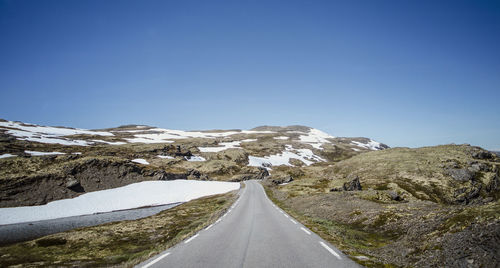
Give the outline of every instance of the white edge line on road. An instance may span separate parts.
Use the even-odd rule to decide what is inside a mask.
[[[143,268],[147,268],[151,266],[159,261],[170,254],[170,252],[168,252],[160,256],[154,260],[142,267]]]
[[[297,222],[292,219],[290,219],[292,223],[297,224]]]
[[[184,242],[186,244],[190,242],[198,236],[200,234],[197,234],[193,236]]]
[[[288,218],[289,218],[289,216],[285,214],[283,215]]]
[[[210,229],[213,225],[214,224],[210,224],[209,226],[204,229],[205,230],[206,230]]]
[[[332,254],[338,259],[340,260],[342,259],[338,253],[337,253],[323,242],[322,241],[318,242],[327,250]]]
[[[308,230],[303,227],[301,227],[301,231],[302,230],[309,235],[311,235],[311,234]]]
[[[220,217],[215,223],[219,223],[221,221]]]

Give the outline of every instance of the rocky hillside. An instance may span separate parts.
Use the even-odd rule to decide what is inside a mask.
[[[364,152],[389,148],[385,145],[367,138],[343,138],[331,136],[319,130],[303,126],[276,127],[268,126],[258,127],[251,130],[227,130],[193,131],[172,130],[140,125],[131,125],[99,130],[90,130],[61,127],[50,127],[10,121],[0,120],[0,206],[38,205],[59,199],[73,197],[85,192],[117,187],[139,181],[151,180],[190,179],[236,181],[265,178],[275,166],[299,167],[304,166],[327,166],[332,162],[346,159]]]
[[[498,267],[500,246],[500,157],[480,148],[467,145],[444,145],[417,149],[397,148],[363,153],[323,168],[316,166],[296,168],[283,167],[276,170],[266,182],[270,195],[286,209],[359,262],[368,266],[395,267]]]

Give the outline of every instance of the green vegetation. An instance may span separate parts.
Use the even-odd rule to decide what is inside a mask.
[[[265,186],[266,195],[277,205],[317,234],[337,247],[345,254],[349,256],[355,261],[362,265],[372,267],[395,267],[394,265],[380,262],[360,250],[365,249],[374,249],[388,244],[392,239],[396,238],[394,234],[372,232],[364,231],[362,221],[350,224],[345,224],[338,221],[329,220],[324,218],[306,214],[288,206],[285,201],[275,198],[275,191],[268,186]],[[367,258],[357,258],[363,256]],[[360,212],[354,213],[358,215]]]
[[[336,246],[356,262],[369,267],[412,267],[427,266],[439,267],[467,265],[471,258],[478,267],[493,267],[499,263],[495,261],[499,248],[495,240],[500,229],[500,206],[498,182],[500,160],[495,157],[483,158],[478,156],[482,149],[465,145],[444,145],[414,149],[399,148],[363,153],[325,167],[319,165],[297,168],[301,175],[294,178],[294,182],[284,185],[274,185],[271,180],[263,182],[269,197],[278,205],[309,228]],[[357,191],[342,191],[343,183],[349,182],[358,176],[363,190]],[[450,176],[450,170],[463,170],[472,174],[464,181]],[[273,170],[273,177],[291,173],[286,168]],[[468,259],[460,258],[460,252],[467,252]],[[460,202],[460,196],[467,196],[466,202]]]

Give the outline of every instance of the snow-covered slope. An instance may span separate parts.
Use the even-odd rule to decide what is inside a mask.
[[[84,194],[72,199],[65,199],[51,202],[45,205],[28,207],[0,208],[0,224],[10,224],[24,222],[35,221],[90,214],[129,209],[147,206],[153,206],[187,201],[209,195],[220,194],[239,189],[240,183],[226,182],[183,180],[174,180],[172,181],[148,181],[132,184],[122,187],[106,190],[93,192]]]
[[[78,129],[58,127],[49,127],[23,123],[10,121],[0,121],[0,130],[4,129],[7,134],[17,137],[20,140],[24,140],[43,143],[67,145],[87,146],[93,143],[84,140],[64,138],[64,136],[81,135],[114,136],[111,132],[94,131],[82,129]]]

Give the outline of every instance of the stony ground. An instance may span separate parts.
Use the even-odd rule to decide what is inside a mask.
[[[269,195],[285,209],[306,223],[310,228],[319,233],[360,263],[368,266],[421,267],[498,267],[500,263],[500,210],[498,178],[499,159],[476,147],[450,145],[417,149],[400,148],[362,154],[328,167],[319,172],[316,167],[302,168],[301,172],[289,169],[278,170],[274,175],[282,180],[265,180]],[[467,179],[455,176],[450,170],[466,170]],[[285,180],[290,180],[291,173],[294,180],[286,184],[278,184]]]

